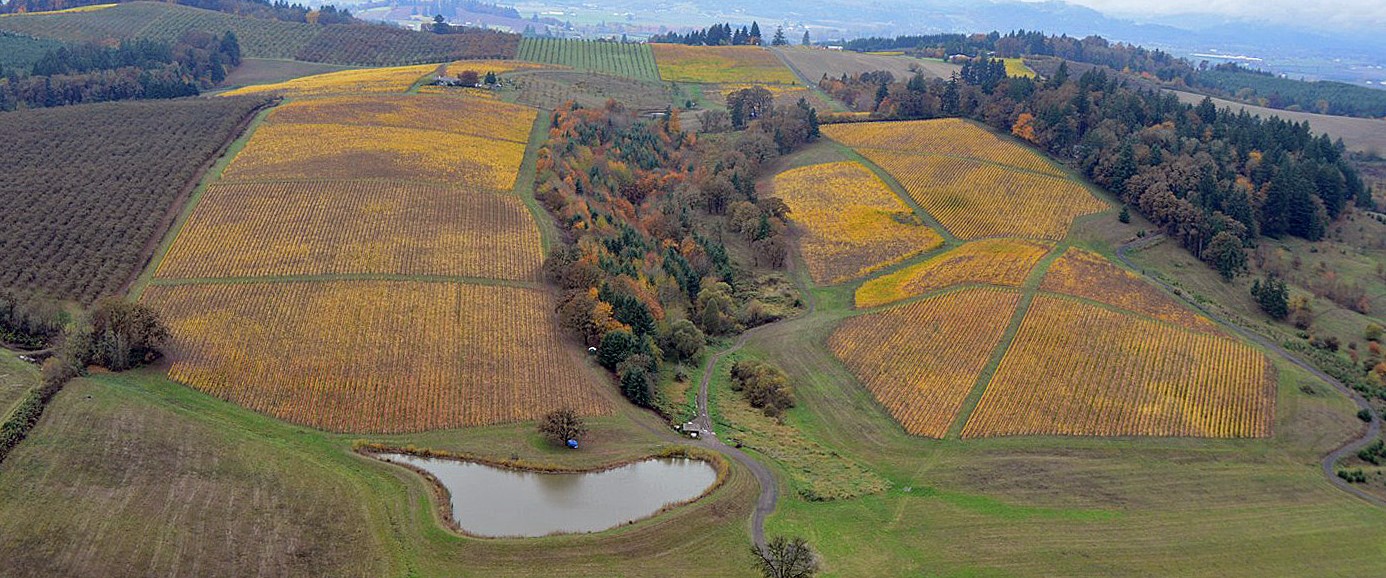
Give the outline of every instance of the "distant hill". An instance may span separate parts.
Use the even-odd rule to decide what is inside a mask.
[[[352,65],[386,66],[476,58],[506,58],[515,56],[519,36],[483,30],[443,35],[372,25],[317,25],[247,17],[167,3],[132,2],[97,11],[7,15],[0,18],[0,31],[71,43],[90,42],[112,43],[128,39],[176,40],[189,31],[220,33],[229,30],[235,32],[245,57],[287,59]]]

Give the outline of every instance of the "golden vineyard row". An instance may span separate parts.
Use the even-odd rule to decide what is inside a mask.
[[[1055,296],[1041,295],[1035,299],[1019,331],[963,431],[963,438],[1038,434],[1112,436],[1262,437],[1271,435],[1274,398],[1273,369],[1264,356],[1244,344],[1218,336],[1185,331],[1152,321]]]
[[[465,98],[451,98],[434,95],[377,94],[366,96],[335,96],[291,101],[275,108],[268,117],[268,122],[278,124],[338,124],[388,127],[446,132],[526,144],[535,119],[535,109],[496,100]]]
[[[517,280],[536,280],[542,260],[540,232],[529,211],[516,196],[432,185],[331,181],[306,183],[247,183],[214,185],[208,189],[155,274],[162,278],[203,278],[367,273],[462,276]]]
[[[969,283],[982,283],[1010,286],[1020,286],[1038,261],[1052,248],[1046,243],[1014,239],[990,239],[972,242],[919,263],[905,267],[897,271],[868,280],[857,289],[855,296],[856,307],[868,308],[923,294],[955,285]]]
[[[453,428],[531,419],[565,405],[587,415],[607,413],[611,408],[596,382],[560,341],[551,298],[541,290],[455,283],[340,281],[328,283],[271,283],[150,286],[143,299],[163,314],[173,333],[171,377],[210,394],[286,420],[331,431],[396,432]]]
[[[800,241],[801,252],[814,282],[822,284],[833,284],[857,277],[941,245],[943,239],[931,229],[919,222],[910,208],[889,187],[867,168],[856,162],[835,162],[796,168],[776,175],[773,181],[774,193],[791,208],[790,219],[803,227],[806,233]]]
[[[1067,176],[1062,169],[1043,155],[1025,146],[999,136],[966,120],[958,119],[937,119],[937,120],[835,124],[824,126],[822,130],[829,137],[851,147],[925,153],[970,158],[1060,177]]]
[[[1105,209],[1107,205],[1094,197],[1084,188],[1071,180],[1039,175],[975,161],[942,156],[874,149],[861,149],[861,153],[893,176],[919,204],[953,234],[964,239],[992,237],[1020,237],[1050,240],[1062,239],[1075,217]]]
[[[268,122],[256,130],[244,150],[237,155],[224,174],[225,180],[283,180],[362,179],[420,181],[476,186],[487,189],[509,190],[513,185],[526,148],[526,144],[431,130],[390,127],[328,124],[281,124]]]
[[[944,437],[961,408],[1009,323],[1020,297],[1019,291],[995,288],[972,288],[926,299],[878,313],[858,316],[843,322],[829,337],[829,348],[875,396],[891,415],[911,434],[939,438]]]
[[[1191,311],[1133,273],[1119,267],[1097,253],[1074,247],[1066,250],[1062,256],[1051,264],[1044,277],[1041,288],[1047,291],[1079,296],[1139,313],[1197,331],[1216,332],[1217,326],[1206,318]]]

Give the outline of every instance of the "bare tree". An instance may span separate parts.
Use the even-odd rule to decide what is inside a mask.
[[[538,426],[539,433],[554,444],[562,444],[569,440],[576,440],[582,438],[588,431],[583,419],[574,410],[564,407],[551,412],[544,416]]]
[[[801,537],[788,538],[783,536],[778,536],[769,540],[764,549],[752,545],[751,550],[757,559],[756,566],[766,578],[810,578],[816,574],[819,569],[818,557],[809,544]]]

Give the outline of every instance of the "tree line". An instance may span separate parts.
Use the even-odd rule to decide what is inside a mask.
[[[698,46],[753,45],[763,45],[763,37],[758,22],[753,21],[749,27],[733,28],[729,23],[715,24],[707,28],[692,30],[684,34],[669,32],[665,34],[657,34],[650,37],[650,42],[692,45]],[[783,40],[782,32],[778,37]]]
[[[976,58],[998,57],[1047,56],[1106,67],[1177,88],[1182,88],[1277,109],[1290,109],[1338,115],[1374,118],[1386,117],[1386,92],[1339,82],[1324,81],[1310,82],[1280,77],[1268,72],[1250,69],[1235,63],[1212,65],[1206,61],[1195,63],[1160,50],[1150,50],[1137,45],[1109,41],[1096,35],[1079,38],[1062,35],[1056,36],[1022,29],[1003,34],[994,31],[988,34],[938,34],[856,39],[845,43],[847,49],[859,51],[904,50],[920,56],[942,58],[960,55]]]
[[[1074,78],[1064,63],[1046,80],[1004,77],[996,63],[978,60],[948,81],[918,76],[901,83],[887,74],[869,73],[820,81],[820,87],[834,96],[855,98],[878,118],[929,118],[951,116],[972,118],[1023,139],[1079,169],[1089,179],[1119,196],[1191,251],[1230,278],[1245,269],[1246,251],[1261,236],[1296,236],[1315,241],[1323,237],[1328,223],[1342,215],[1350,205],[1372,207],[1371,193],[1356,170],[1345,160],[1343,143],[1310,133],[1309,125],[1217,108],[1208,98],[1196,106],[1182,103],[1171,93],[1133,88],[1120,76],[1095,67]]]
[[[330,4],[314,9],[302,4],[292,3],[281,0],[174,0],[176,4],[257,18],[316,24],[353,24],[362,22],[353,17],[348,9],[340,9]],[[0,4],[0,14],[41,12],[74,8],[105,3],[105,0],[11,0]]]
[[[1253,69],[1234,63],[1219,64],[1208,68],[1201,63],[1199,68],[1185,75],[1184,83],[1206,93],[1277,109],[1289,109],[1333,115],[1374,118],[1386,118],[1386,91],[1331,81],[1303,81],[1279,77],[1269,72]]]
[[[139,39],[123,41],[116,47],[93,44],[60,47],[49,51],[27,69],[0,69],[0,111],[133,99],[160,99],[193,96],[224,81],[228,72],[241,63],[241,49],[235,34],[229,31],[222,35],[191,31],[172,44]]]
[[[817,137],[814,111],[805,104],[762,109],[737,131],[726,122],[714,132],[693,133],[682,128],[678,111],[671,110],[657,119],[643,118],[613,101],[601,108],[586,108],[570,103],[552,112],[550,137],[539,151],[535,195],[552,214],[567,240],[545,260],[546,277],[562,291],[558,311],[561,325],[597,351],[597,361],[617,376],[622,392],[632,403],[649,408],[659,406],[655,385],[663,363],[695,360],[700,356],[708,336],[726,336],[775,318],[772,308],[758,292],[756,270],[782,268],[788,255],[787,206],[777,198],[758,195],[755,183],[764,164]],[[747,263],[733,257],[733,253],[748,255]]]

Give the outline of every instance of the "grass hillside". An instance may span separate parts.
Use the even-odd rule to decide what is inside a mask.
[[[108,42],[132,39],[174,41],[190,30],[220,33],[229,30],[235,32],[245,57],[288,59],[349,65],[376,66],[411,64],[471,58],[494,58],[514,56],[519,36],[487,31],[463,34],[439,35],[380,26],[335,25],[323,26],[247,17],[173,4],[150,2],[132,2],[120,4],[105,10],[11,15],[0,19],[0,31],[66,42]]]

